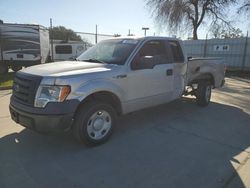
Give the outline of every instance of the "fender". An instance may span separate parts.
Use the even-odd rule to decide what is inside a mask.
[[[189,81],[191,83],[200,79],[203,79],[212,78],[213,85],[215,88],[220,87],[222,82],[224,78],[224,63],[223,59],[219,58],[199,58],[191,60],[196,62],[190,62],[191,63],[191,67],[189,71],[190,76]]]
[[[69,98],[77,98],[80,102],[90,95],[98,92],[105,91],[112,93],[117,96],[120,100],[122,102],[124,98],[125,92],[122,88],[117,85],[110,80],[96,79],[94,80],[93,80],[86,82],[83,84],[73,92],[70,94]]]

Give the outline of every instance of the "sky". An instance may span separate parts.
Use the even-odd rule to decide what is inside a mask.
[[[149,27],[150,29],[147,33],[147,35],[173,36],[165,29],[159,29],[160,27],[155,22],[151,14],[149,7],[146,6],[146,1],[144,0],[84,0],[29,0],[0,0],[0,19],[5,22],[12,23],[39,24],[49,28],[50,18],[53,20],[53,26],[61,25],[79,32],[95,32],[95,25],[98,24],[98,33],[107,34],[116,34],[127,35],[130,28],[132,34],[139,35],[143,35],[142,27]],[[198,33],[200,38],[205,38],[207,31],[203,26]],[[247,28],[244,23],[238,23],[238,27],[246,33]],[[192,33],[187,33],[186,36],[176,36],[179,37],[186,37]]]

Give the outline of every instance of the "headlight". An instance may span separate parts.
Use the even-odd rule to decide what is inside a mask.
[[[66,98],[70,92],[70,86],[53,86],[45,85],[43,86],[39,86],[39,87],[36,94],[34,105],[36,107],[44,108],[48,102],[63,102]]]

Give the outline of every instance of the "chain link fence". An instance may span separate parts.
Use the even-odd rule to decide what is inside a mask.
[[[243,38],[219,39],[194,40],[187,40],[183,41],[184,46],[187,56],[196,57],[218,57],[223,58],[228,70],[238,70],[245,71],[243,70],[250,71],[250,37],[241,37]],[[101,41],[115,37],[114,35],[108,34],[104,34],[83,32],[76,32],[77,35],[80,35],[84,42],[87,42],[88,46],[92,46]]]
[[[113,38],[114,36],[115,35],[103,34],[82,32],[76,32],[77,35],[81,36],[81,37],[83,40],[84,41],[90,44],[91,45],[93,45],[103,40],[110,39],[108,38]]]

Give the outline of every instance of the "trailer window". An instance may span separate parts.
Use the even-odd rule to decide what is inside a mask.
[[[57,45],[59,46],[55,46],[55,50],[56,54],[72,54],[72,46],[70,45]]]
[[[172,51],[174,62],[175,63],[180,63],[184,62],[184,58],[181,47],[180,46],[178,42],[176,41],[168,41],[171,49]]]

